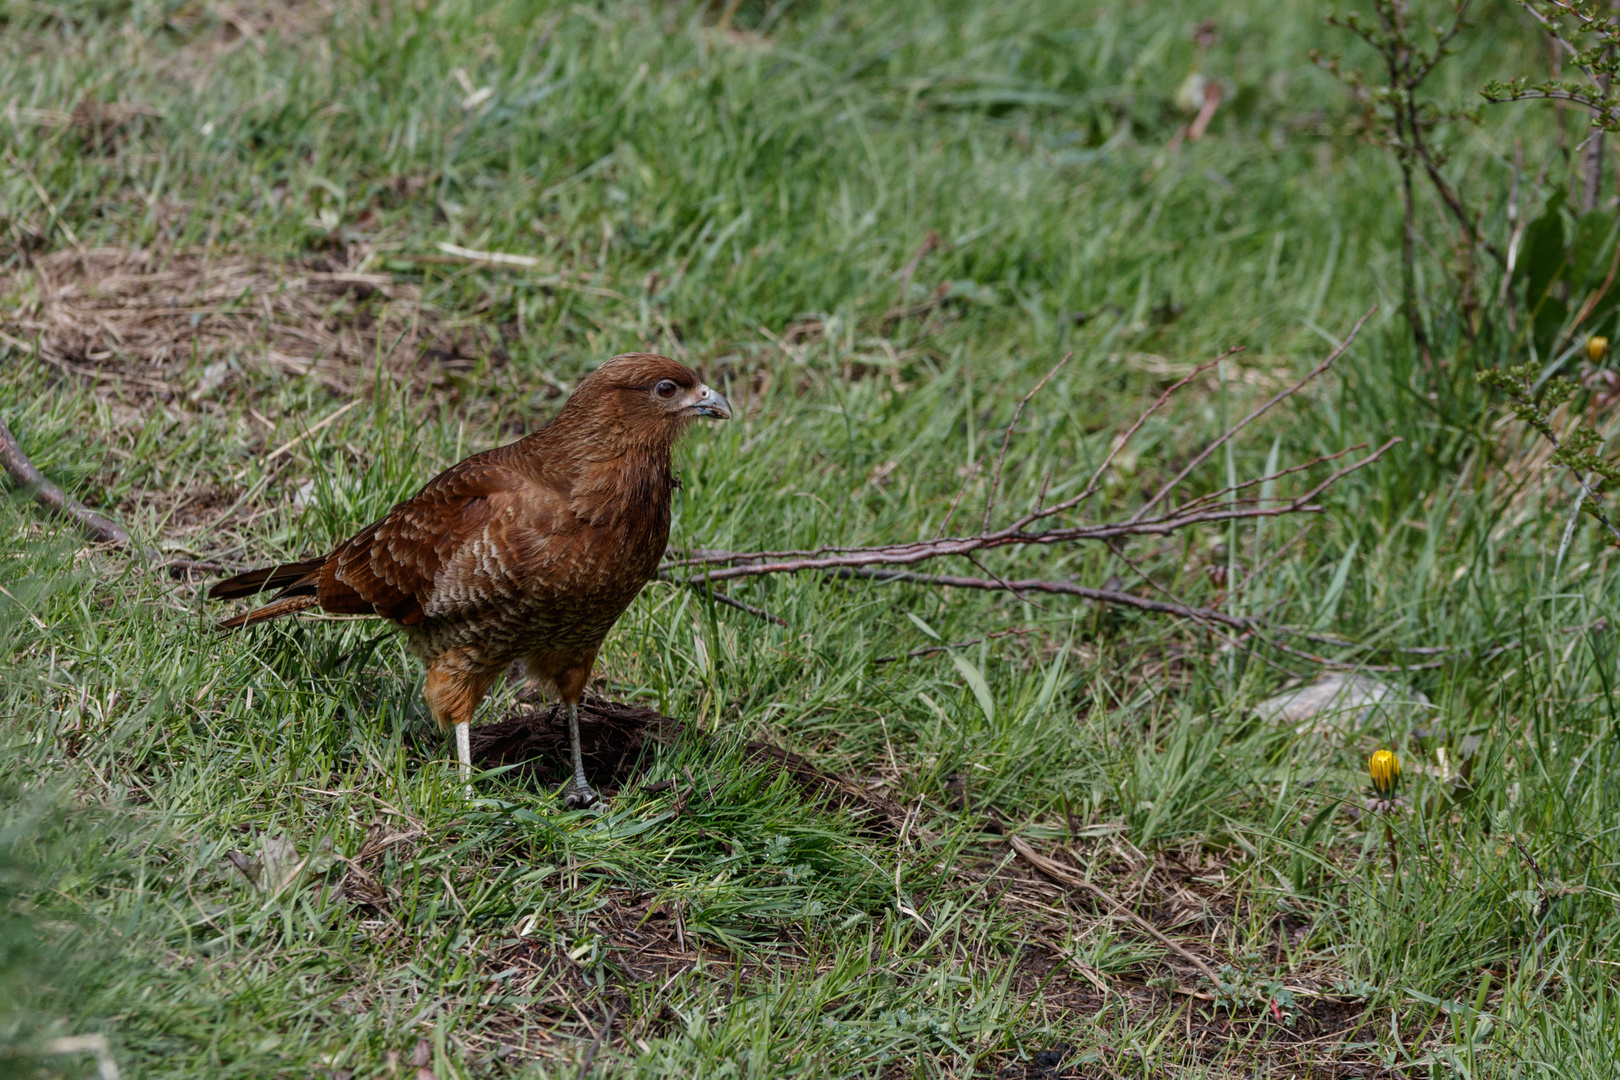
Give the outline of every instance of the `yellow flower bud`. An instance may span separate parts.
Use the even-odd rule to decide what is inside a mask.
[[[1587,354],[1590,360],[1595,363],[1599,362],[1606,358],[1609,352],[1609,340],[1606,336],[1594,335],[1588,338],[1586,345]]]
[[[1380,749],[1369,759],[1368,766],[1374,789],[1381,797],[1387,798],[1393,791],[1400,777],[1401,767],[1398,759],[1392,751],[1385,749]]]

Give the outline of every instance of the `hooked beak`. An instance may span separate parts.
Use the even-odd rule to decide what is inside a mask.
[[[700,385],[699,394],[695,402],[689,407],[689,411],[695,415],[728,421],[732,416],[731,406],[722,394],[706,385]]]

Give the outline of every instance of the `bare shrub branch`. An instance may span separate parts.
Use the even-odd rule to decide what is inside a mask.
[[[1299,380],[1264,401],[1209,443],[1130,515],[1122,519],[1087,523],[1058,524],[1053,519],[1079,507],[1100,490],[1107,468],[1152,415],[1199,374],[1236,352],[1232,349],[1203,364],[1165,390],[1124,432],[1078,494],[1048,507],[1038,504],[998,530],[991,527],[1007,453],[1022,410],[1063,364],[1058,364],[1020,402],[1007,429],[990,484],[982,526],[976,533],[891,544],[770,551],[695,550],[671,553],[670,565],[683,568],[689,581],[717,582],[770,575],[819,572],[835,579],[857,579],[1008,592],[1023,598],[1036,593],[1068,595],[1097,602],[1175,616],[1254,634],[1266,627],[1258,620],[1221,611],[1058,580],[1004,576],[984,567],[979,554],[1001,548],[1027,548],[1088,541],[1110,543],[1134,536],[1165,536],[1190,527],[1321,512],[1316,499],[1344,477],[1375,462],[1402,440],[1395,438],[1341,465],[1293,498],[1239,497],[1256,486],[1299,474],[1317,466],[1336,463],[1366,448],[1361,444],[1178,501],[1174,497],[1211,455],[1280,403],[1296,395],[1345,353],[1375,308],[1359,319],[1343,342]],[[965,558],[985,575],[974,577],[922,572],[909,568],[947,557]],[[952,501],[950,521],[965,493],[965,484]],[[1042,478],[1042,502],[1049,477]]]
[[[1192,526],[1319,512],[1324,509],[1313,501],[1340,479],[1376,461],[1401,440],[1393,437],[1375,450],[1339,468],[1293,499],[1230,499],[1222,505],[1217,501],[1268,480],[1291,475],[1313,466],[1338,460],[1357,450],[1355,446],[1264,477],[1254,478],[1149,514],[1166,501],[1211,454],[1276,405],[1297,393],[1342,355],[1370,314],[1369,310],[1338,348],[1304,377],[1260,405],[1214,440],[1131,516],[1121,520],[1033,529],[1029,527],[1072,509],[1095,492],[1100,481],[1095,477],[1080,494],[1048,507],[1030,511],[999,530],[895,544],[766,551],[694,550],[673,558],[673,565],[704,568],[698,576],[714,581],[805,571],[832,571],[879,566],[909,566],[944,557],[965,557],[989,550],[1014,546],[1040,546],[1086,541],[1109,541],[1132,536],[1164,536]],[[1112,452],[1116,454],[1143,425],[1140,417]],[[1163,394],[1142,416],[1157,410],[1165,400]],[[1010,592],[1023,590],[1023,583],[1009,583]],[[1187,385],[1183,378],[1173,389]]]

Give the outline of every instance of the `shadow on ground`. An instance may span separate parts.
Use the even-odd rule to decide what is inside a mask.
[[[654,709],[587,696],[579,707],[579,723],[582,754],[588,781],[609,798],[638,780],[657,746],[672,746],[679,738],[707,738]],[[519,708],[500,721],[471,729],[471,749],[474,766],[485,770],[510,766],[507,777],[541,786],[560,786],[571,770],[565,709],[560,705]],[[898,830],[905,812],[896,804],[875,794],[854,779],[819,769],[803,757],[767,742],[751,741],[745,745],[745,759],[760,768],[785,774],[810,800],[849,810],[858,817],[862,831],[887,834]],[[675,785],[671,780],[648,788],[661,791]]]

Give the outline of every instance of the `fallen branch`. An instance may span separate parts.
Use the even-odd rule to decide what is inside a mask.
[[[1167,502],[1199,465],[1254,422],[1326,371],[1346,351],[1373,311],[1366,313],[1328,357],[1292,385],[1267,399],[1199,452],[1127,519],[1088,524],[1049,525],[1055,517],[1077,510],[1100,490],[1108,464],[1174,392],[1232,351],[1200,367],[1162,393],[1117,442],[1080,493],[1049,507],[1037,505],[997,531],[989,527],[999,492],[1004,455],[1019,414],[1014,415],[991,481],[980,532],[897,544],[751,552],[698,549],[673,558],[671,565],[694,568],[694,576],[712,582],[773,574],[862,570],[876,566],[910,566],[945,557],[974,557],[977,553],[1002,548],[1113,540],[1137,536],[1165,536],[1195,525],[1213,525],[1323,511],[1314,500],[1342,478],[1375,462],[1402,440],[1393,437],[1367,455],[1341,466],[1305,492],[1287,500],[1238,497],[1250,489],[1341,458],[1363,447],[1353,447],[1266,475],[1232,484],[1177,505]],[[1060,592],[1083,595],[1105,592],[1066,583],[1029,583],[1008,580],[988,586],[1014,592]],[[982,579],[944,579],[932,574],[928,583],[983,587]],[[1192,615],[1195,609],[1172,605],[1145,609]],[[1143,607],[1145,603],[1117,600],[1122,593],[1089,598]],[[967,485],[965,481],[946,518],[952,519]]]
[[[74,525],[90,541],[126,549],[149,561],[154,555],[133,541],[128,532],[115,521],[83,505],[46,478],[24,453],[5,421],[0,417],[0,463],[13,482],[30,494],[34,502]],[[224,569],[221,563],[171,560],[164,564],[172,576],[180,577],[192,572],[211,573]]]
[[[0,418],[0,462],[14,482],[28,492],[36,503],[72,523],[89,539],[98,543],[109,543],[124,547],[134,547],[128,532],[114,521],[90,509],[68,495],[59,487],[44,477],[23,452],[4,420]]]
[[[1477,653],[1482,662],[1520,646],[1518,640],[1477,647],[1409,647],[1368,644],[1299,630],[1253,617],[1235,615],[1216,609],[1153,599],[1119,591],[1092,588],[1061,580],[1018,580],[1002,582],[951,575],[933,575],[894,570],[849,568],[829,573],[834,579],[865,579],[992,591],[1015,591],[1070,595],[1100,603],[1218,624],[1243,632],[1241,637],[1225,639],[1235,644],[1251,637],[1281,651],[1329,667],[1344,667],[1374,671],[1413,671],[1442,666],[1447,659]],[[1294,638],[1349,649],[1441,658],[1429,662],[1402,664],[1367,664],[1333,659],[1284,645],[1272,637]],[[880,664],[924,656],[1005,636],[1031,633],[1031,628],[1016,628],[987,634],[983,637],[919,648],[900,655],[877,657],[874,662]]]
[[[1197,524],[1209,525],[1306,513],[1320,513],[1326,508],[1311,501],[1343,477],[1375,462],[1402,440],[1396,436],[1365,457],[1339,469],[1309,491],[1281,505],[1263,505],[1259,499],[1229,502],[1226,509],[1190,511],[1178,508],[1154,517],[1032,532],[1010,528],[994,533],[879,546],[753,552],[698,550],[676,559],[673,565],[715,567],[701,571],[704,580],[719,581],[772,574],[824,571],[880,565],[911,565],[947,556],[965,556],[981,551],[1011,546],[1035,546],[1081,541],[1103,541],[1143,535],[1165,536]],[[1202,497],[1197,504],[1206,506],[1210,499]]]

